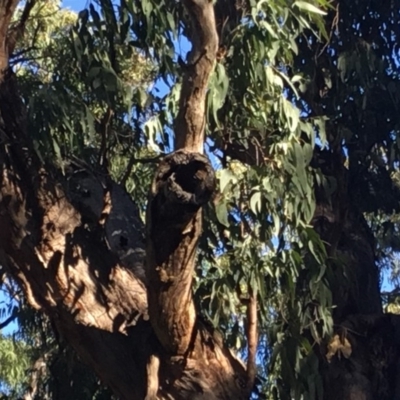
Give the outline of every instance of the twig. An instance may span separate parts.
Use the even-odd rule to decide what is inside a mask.
[[[333,35],[334,29],[338,30],[339,16],[339,8],[340,4],[337,4],[335,17],[333,19],[330,32],[329,38],[321,50],[318,54],[316,58],[318,59],[324,52],[329,45],[331,41]]]
[[[17,315],[14,314],[9,317],[4,321],[0,323],[0,330],[2,330],[4,328],[15,319],[16,319]]]
[[[106,170],[108,169],[107,154],[107,139],[109,135],[110,124],[114,113],[110,106],[108,106],[106,111],[100,123],[101,131],[101,143],[99,155],[99,164]]]
[[[161,160],[164,155],[165,154],[162,154],[155,157],[145,158],[137,158],[136,159],[134,155],[132,155],[129,161],[125,172],[119,182],[122,186],[125,186],[127,180],[131,174],[133,166],[140,163],[144,164],[149,163],[156,163]]]

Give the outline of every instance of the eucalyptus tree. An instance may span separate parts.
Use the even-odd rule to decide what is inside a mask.
[[[0,0],[0,162],[2,174],[0,190],[0,242],[2,270],[20,286],[26,301],[52,328],[119,398],[240,399],[254,396],[278,399],[387,399],[400,398],[397,386],[397,316],[382,313],[378,268],[386,263],[396,245],[398,193],[396,37],[400,18],[395,2],[331,1],[209,1],[205,0],[92,2],[74,22],[69,14],[66,23],[54,14],[56,27],[49,31],[37,13],[53,5],[43,0],[28,0],[18,9],[18,0]],[[186,60],[181,48],[192,45]]]

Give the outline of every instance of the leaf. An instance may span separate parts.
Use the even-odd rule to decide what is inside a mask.
[[[140,107],[144,108],[146,105],[147,101],[149,97],[148,93],[142,88],[139,88],[137,92],[138,96],[138,102],[140,106]]]
[[[90,14],[97,29],[97,30],[102,37],[102,22],[99,14],[94,7],[93,4],[89,4]]]
[[[130,26],[130,20],[127,8],[125,7],[120,7],[119,13],[120,15],[120,23],[121,27],[120,30],[121,42],[125,42],[128,38],[128,34]]]
[[[250,201],[250,209],[254,212],[252,213],[257,214],[261,212],[262,200],[262,195],[260,191],[256,191],[256,192],[252,194]]]
[[[223,193],[227,187],[229,183],[234,182],[238,181],[237,180],[236,176],[229,170],[231,169],[224,169],[220,171],[219,172],[219,177],[220,189],[221,193]]]
[[[219,222],[226,227],[229,227],[230,225],[228,219],[228,212],[227,203],[226,205],[225,201],[219,201],[216,206],[216,215]]]
[[[293,6],[297,6],[300,9],[313,13],[321,15],[326,15],[328,14],[324,11],[315,6],[314,5],[304,1],[295,1],[293,5]]]
[[[213,115],[214,120],[217,124],[219,126],[218,116],[217,113],[223,105],[228,91],[229,85],[229,80],[224,66],[219,62],[216,67],[210,83],[210,89],[207,98],[207,103],[208,113]]]

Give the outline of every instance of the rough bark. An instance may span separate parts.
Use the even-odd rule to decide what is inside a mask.
[[[191,153],[184,150],[179,150],[165,158],[160,166],[152,187],[148,210],[147,230],[147,267],[149,282],[149,308],[152,325],[163,347],[171,354],[181,356],[187,354],[192,340],[193,330],[196,320],[196,312],[191,289],[196,257],[196,246],[201,233],[201,216],[200,207],[210,199],[215,187],[215,179],[214,172],[207,158],[197,153]]]
[[[334,307],[333,314],[336,333],[340,339],[340,344],[331,342],[334,351],[321,347],[321,371],[325,384],[324,400],[333,400],[339,398],[345,400],[370,400],[378,398],[384,400],[400,399],[400,394],[397,385],[400,375],[398,361],[400,353],[400,341],[398,337],[400,318],[394,315],[383,314],[379,288],[379,273],[376,262],[374,238],[362,214],[351,200],[347,181],[348,172],[344,167],[341,156],[337,154],[320,154],[325,163],[324,172],[328,175],[335,177],[337,184],[337,191],[328,199],[317,190],[317,206],[313,222],[315,228],[326,243],[328,253],[338,261],[338,266],[333,266],[334,278],[330,280]],[[341,350],[342,344],[350,353]]]
[[[22,115],[12,76],[8,74],[0,84],[0,104],[2,123],[1,135],[3,139],[0,155],[0,171],[2,179],[0,193],[0,224],[2,228],[0,236],[2,259],[14,277],[22,286],[31,305],[46,312],[51,317],[61,334],[77,349],[79,353],[122,398],[131,398],[133,392],[137,398],[143,398],[144,386],[144,375],[131,359],[132,366],[129,370],[119,360],[119,353],[129,359],[144,346],[128,340],[128,327],[135,324],[139,317],[147,319],[147,297],[144,284],[131,270],[123,266],[116,254],[112,252],[107,243],[105,233],[98,229],[86,227],[82,220],[82,216],[68,199],[61,185],[55,182],[54,177],[44,171],[35,156],[29,151],[29,147],[23,148],[24,132],[22,124],[18,123]]]
[[[9,54],[8,47],[8,36],[11,19],[18,4],[19,0],[1,0],[0,3],[0,71],[4,71],[8,65],[8,58]]]
[[[399,332],[400,326],[400,316],[388,314],[366,315],[358,314],[348,316],[337,328],[341,341],[348,341],[351,347],[351,356],[344,357],[340,350],[336,352],[330,362],[323,363],[321,369],[325,383],[325,389],[324,400],[334,400],[338,399],[351,400],[372,400],[376,399],[389,400],[400,400],[399,378],[400,374],[399,364],[400,348]]]
[[[79,355],[121,399],[243,399],[248,397],[245,367],[197,318],[191,291],[197,242],[201,231],[201,207],[210,197],[214,188],[214,174],[208,160],[201,154],[204,138],[204,103],[208,80],[214,64],[217,42],[212,2],[205,0],[186,0],[185,4],[197,35],[193,34],[193,52],[184,79],[179,116],[177,123],[177,152],[165,158],[160,165],[150,193],[146,250],[143,243],[144,230],[133,203],[119,186],[87,172],[75,172],[72,166],[68,179],[64,179],[54,170],[46,170],[34,152],[14,76],[8,68],[9,51],[7,42],[10,20],[17,1],[0,0],[0,224],[0,261],[22,287],[30,304],[48,315],[61,335],[74,347]],[[146,271],[143,265],[147,249]]]

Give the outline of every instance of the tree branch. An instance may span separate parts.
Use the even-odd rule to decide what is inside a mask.
[[[8,66],[9,57],[8,40],[8,36],[10,23],[13,15],[18,4],[19,0],[0,0],[0,73],[5,70]]]
[[[189,153],[184,150],[180,150],[164,158],[160,165],[152,186],[147,215],[147,271],[149,282],[149,305],[150,319],[159,340],[167,351],[176,355],[184,355],[189,347],[196,318],[196,314],[191,291],[195,260],[197,242],[201,232],[201,220],[200,207],[210,199],[215,187],[215,179],[214,172],[207,158],[197,153]]]
[[[13,52],[17,42],[23,37],[25,30],[26,23],[29,17],[31,12],[37,1],[38,0],[27,0],[23,11],[20,19],[16,25],[12,28],[8,34],[8,51],[10,56]]]
[[[203,153],[204,135],[206,114],[205,109],[205,102],[209,78],[215,63],[218,46],[218,35],[216,30],[213,1],[207,0],[184,0],[183,2],[190,17],[192,49],[188,58],[188,64],[183,78],[179,109],[179,113],[175,122],[175,149],[180,149],[184,148],[188,150]]]
[[[15,319],[16,319],[17,315],[15,314],[12,315],[7,318],[7,319],[0,323],[0,332],[3,329]]]
[[[247,386],[250,394],[253,388],[257,372],[256,363],[256,355],[258,343],[257,320],[257,291],[249,287],[249,302],[247,306],[247,333],[248,349],[247,372]]]
[[[212,3],[208,1],[185,0],[197,38],[193,37],[193,52],[182,90],[180,116],[177,121],[178,151],[164,158],[160,165],[151,189],[147,220],[147,273],[143,276],[143,254],[140,224],[137,220],[132,202],[119,194],[118,189],[111,185],[105,199],[102,181],[95,185],[87,176],[74,173],[67,181],[56,182],[57,171],[45,170],[33,147],[26,124],[25,112],[10,70],[0,72],[0,247],[5,256],[7,268],[22,288],[31,305],[47,313],[58,330],[84,360],[122,400],[144,399],[146,395],[159,398],[223,400],[231,399],[244,400],[247,396],[245,366],[197,319],[192,294],[192,281],[197,243],[201,230],[201,206],[210,199],[215,185],[214,172],[208,159],[202,153],[205,120],[204,113],[205,94],[215,58],[217,40],[214,27]],[[75,191],[87,184],[90,188],[80,200]],[[8,53],[3,52],[4,66],[8,68]],[[0,5],[0,28],[5,26],[1,16],[3,10]],[[108,215],[101,221],[101,214],[106,208]],[[0,36],[0,43],[5,43],[4,36]],[[75,177],[79,184],[73,186]]]
[[[0,76],[0,134],[3,140],[0,144],[0,227],[0,248],[5,255],[7,268],[23,289],[27,299],[33,307],[46,311],[61,333],[83,358],[122,399],[143,399],[146,385],[145,376],[146,362],[140,359],[145,357],[147,342],[151,328],[147,322],[147,298],[145,286],[138,273],[137,257],[128,268],[128,259],[141,244],[140,235],[129,232],[126,247],[131,250],[129,255],[120,248],[119,243],[123,229],[118,224],[140,228],[134,221],[126,223],[135,213],[129,207],[131,200],[120,195],[117,188],[112,188],[111,193],[112,210],[103,227],[98,223],[103,207],[103,188],[99,181],[97,190],[92,184],[87,206],[94,205],[89,213],[86,204],[80,205],[82,213],[73,205],[63,186],[53,180],[54,173],[45,172],[31,148],[26,131],[22,107],[13,77],[9,75]],[[90,178],[81,175],[78,187],[84,186]],[[124,364],[118,361],[118,354],[129,354]],[[69,178],[70,190],[75,180]],[[75,192],[75,202],[79,203]]]
[[[207,158],[201,155],[203,151],[205,120],[205,98],[210,75],[214,65],[218,44],[218,36],[216,30],[213,3],[208,0],[183,0],[186,10],[190,17],[192,50],[188,59],[189,63],[183,78],[179,112],[175,122],[175,142],[176,152],[164,158],[159,168],[152,186],[147,215],[147,262],[149,282],[149,310],[152,323],[158,338],[168,352],[182,356],[188,351],[196,319],[196,315],[191,291],[196,249],[201,230],[201,214],[200,207],[210,199],[215,187],[215,177],[214,172]]]

